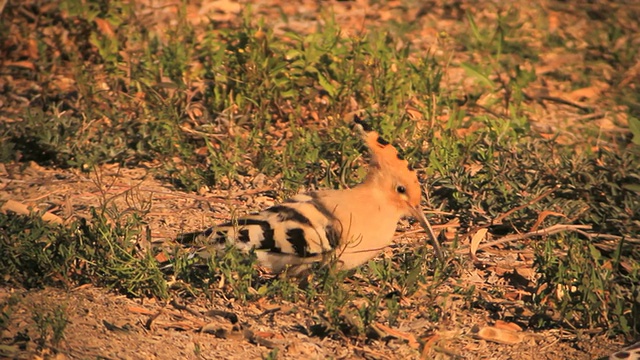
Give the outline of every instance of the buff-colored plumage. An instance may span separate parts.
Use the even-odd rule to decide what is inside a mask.
[[[372,154],[367,176],[363,182],[351,189],[341,190],[323,190],[295,196],[280,204],[253,215],[240,218],[233,222],[224,224],[209,229],[196,236],[210,246],[222,248],[230,242],[242,250],[255,250],[259,263],[275,272],[288,271],[291,275],[306,270],[310,264],[335,260],[340,269],[350,269],[363,264],[377,255],[392,242],[398,221],[403,217],[412,216],[418,219],[429,235],[438,257],[442,254],[432,229],[420,208],[421,188],[416,173],[398,153],[394,147],[373,131],[367,131],[366,126],[356,117],[354,127],[360,134]]]
[[[640,360],[640,340],[634,344],[628,346],[612,354],[608,357],[603,359],[616,360]]]

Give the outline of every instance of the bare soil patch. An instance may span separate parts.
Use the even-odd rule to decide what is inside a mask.
[[[482,300],[475,308],[468,308],[466,300],[454,296],[436,301],[443,305],[444,320],[436,323],[419,316],[425,312],[420,293],[403,300],[413,314],[392,330],[381,324],[378,340],[353,341],[327,334],[313,326],[317,311],[324,304],[298,304],[264,299],[243,304],[234,299],[204,297],[184,299],[177,298],[165,304],[153,299],[131,299],[108,290],[86,285],[66,290],[53,288],[27,290],[16,288],[0,288],[0,303],[15,295],[20,301],[11,316],[11,327],[2,335],[5,340],[13,339],[9,357],[28,358],[35,356],[60,359],[70,358],[153,359],[192,358],[219,359],[265,358],[276,349],[278,358],[297,359],[304,357],[315,359],[335,358],[412,359],[436,358],[539,359],[593,359],[611,352],[621,346],[609,339],[555,329],[535,332],[519,329],[524,323],[502,323],[517,338],[513,344],[502,344],[480,339],[475,335],[481,330],[494,329],[497,320],[523,311],[520,298],[526,295],[533,273],[530,249],[517,252],[493,250],[482,259],[490,266],[481,271],[470,263],[460,279],[452,279],[439,289],[451,291],[458,283],[475,284]],[[228,216],[229,206],[241,206],[246,195],[240,190],[230,199],[223,199],[227,193],[196,195],[176,191],[154,178],[145,169],[102,166],[99,182],[89,174],[74,171],[44,168],[32,163],[30,167],[7,166],[3,175],[3,191],[15,199],[61,215],[82,216],[90,206],[98,206],[105,198],[132,212],[141,205],[140,200],[152,202],[146,219],[153,235],[160,242],[172,239],[180,233],[205,227],[214,219],[218,221]],[[62,342],[55,348],[38,346],[39,331],[33,320],[34,314],[51,313],[55,308],[63,309],[68,322]],[[398,233],[398,244],[384,252],[387,257],[400,248],[425,246],[424,235]],[[263,199],[266,207],[273,199],[250,192],[252,198]],[[498,298],[491,295],[498,287],[508,298]],[[427,340],[429,345],[421,350],[416,339]],[[259,208],[261,204],[253,204],[249,208]]]

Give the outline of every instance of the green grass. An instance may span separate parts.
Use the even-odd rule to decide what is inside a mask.
[[[535,250],[536,290],[526,306],[541,317],[532,326],[595,329],[631,336],[638,333],[640,267],[637,240],[640,236],[640,158],[637,96],[620,88],[610,100],[628,104],[631,138],[585,136],[583,145],[567,146],[538,134],[530,127],[530,105],[524,91],[538,80],[534,71],[537,55],[526,51],[524,21],[517,9],[497,10],[497,22],[488,24],[468,13],[468,29],[453,39],[480,56],[459,64],[476,83],[465,108],[441,84],[448,54],[442,56],[410,47],[411,29],[379,28],[360,36],[346,37],[330,15],[314,34],[276,33],[265,20],[255,20],[250,11],[224,29],[213,23],[194,27],[184,17],[164,34],[153,33],[128,5],[117,1],[88,3],[66,0],[59,9],[41,13],[35,30],[63,27],[69,30],[67,42],[59,32],[37,42],[36,73],[10,68],[13,77],[49,85],[62,76],[75,79],[75,85],[67,90],[47,88],[10,122],[0,123],[0,158],[4,163],[35,161],[41,165],[89,171],[108,162],[132,167],[153,163],[156,177],[187,193],[205,185],[227,189],[260,172],[272,178],[282,173],[283,197],[304,186],[337,188],[353,185],[363,178],[362,144],[344,122],[354,103],[366,112],[375,129],[396,142],[424,176],[431,206],[456,215],[439,217],[436,223],[459,217],[462,234],[475,226],[488,227],[494,235],[530,231],[542,211],[553,211],[566,217],[547,217],[540,227],[563,223],[593,225],[593,232],[614,237],[612,247],[597,247],[604,239],[577,233],[565,233],[531,240]],[[319,268],[304,286],[290,279],[265,280],[258,275],[251,258],[233,251],[205,260],[190,257],[184,249],[146,247],[152,240],[145,223],[146,205],[126,213],[105,200],[88,218],[65,227],[48,225],[37,218],[0,214],[0,250],[2,283],[30,288],[51,285],[70,287],[85,283],[107,286],[134,297],[206,294],[249,302],[264,297],[308,304],[321,303],[312,321],[325,332],[361,339],[371,336],[371,324],[378,321],[395,324],[412,310],[398,299],[431,293],[420,300],[433,305],[444,283],[461,275],[460,268],[445,268],[421,252],[397,253],[394,258],[373,262],[354,273],[340,273]],[[614,53],[586,59],[628,69],[637,50],[622,47]],[[603,38],[601,27],[589,46],[607,48],[625,35],[623,27],[611,27]],[[472,111],[480,96],[489,93],[496,99],[487,112]],[[541,41],[548,49],[568,46],[555,34]],[[462,285],[453,291],[474,302],[474,287]],[[11,3],[2,14],[4,19],[24,17]],[[159,251],[168,254],[170,268],[156,261]],[[501,215],[522,206],[498,225],[492,221]],[[110,24],[113,35],[97,27],[100,21]],[[529,202],[549,190],[551,194],[526,207]],[[550,308],[560,315],[551,318],[543,316]],[[426,316],[435,321],[441,316],[434,310]],[[0,25],[0,34],[9,32],[8,25]],[[524,58],[532,64],[530,68],[521,66]],[[588,83],[590,74],[578,73]]]
[[[49,342],[51,343],[53,347],[57,347],[64,338],[64,334],[66,327],[68,324],[68,320],[66,316],[67,307],[58,305],[53,310],[49,311],[42,308],[36,308],[34,311],[33,320],[37,329],[39,337],[37,341],[42,348]]]

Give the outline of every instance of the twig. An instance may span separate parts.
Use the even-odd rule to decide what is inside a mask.
[[[546,236],[565,231],[578,231],[591,229],[591,225],[575,225],[557,224],[547,228],[535,231],[525,233],[509,235],[503,237],[497,240],[478,246],[478,250],[510,242],[531,238],[537,236]],[[469,245],[466,245],[455,251],[456,253],[461,254],[468,252]]]
[[[253,189],[242,190],[228,193],[226,195],[222,194],[213,194],[204,196],[185,193],[181,193],[159,190],[156,188],[146,187],[134,185],[114,184],[109,191],[117,191],[121,192],[113,197],[115,197],[137,188],[138,191],[143,192],[151,192],[155,195],[164,195],[172,197],[187,198],[198,200],[208,200],[212,198],[223,199],[233,199],[242,196],[259,194],[273,190],[273,187],[264,187]],[[122,191],[121,189],[126,189]]]
[[[502,119],[508,119],[508,117],[497,113],[486,107],[478,104],[474,104],[472,105],[492,115],[497,118]]]
[[[191,134],[200,136],[204,138],[209,138],[221,139],[225,138],[226,135],[222,134],[218,134],[208,133],[201,131],[190,129],[184,126],[180,126],[180,129],[183,131]]]
[[[594,234],[579,230],[575,230],[579,233],[590,239],[599,238],[600,238],[608,240],[620,240],[625,239],[623,240],[630,243],[639,244],[640,244],[640,239],[622,236],[608,234],[596,233]]]
[[[237,315],[235,313],[227,311],[214,309],[210,309],[212,310],[207,311],[204,315],[209,317],[218,316],[223,318],[229,321],[233,324],[237,324],[239,320]]]
[[[276,313],[277,312],[281,310],[282,308],[280,306],[265,310],[260,314],[259,313],[258,317],[262,317],[268,314]]]
[[[558,186],[555,187],[547,190],[537,197],[522,205],[509,210],[501,215],[494,219],[493,224],[501,224],[504,219],[515,212],[528,207],[546,197],[560,187]]]
[[[9,0],[0,0],[0,15],[1,15],[8,1]]]
[[[590,107],[586,106],[558,97],[546,95],[539,95],[531,96],[523,92],[523,95],[529,100],[533,100],[538,101],[545,100],[554,102],[574,107],[586,112],[591,112],[594,110]]]
[[[25,199],[22,201],[27,202],[35,202],[43,199],[53,195],[62,191],[64,191],[61,189],[56,189],[58,190],[51,191],[47,193],[43,194],[33,198]]]
[[[178,310],[182,310],[186,311],[191,314],[197,317],[200,317],[204,315],[195,310],[191,309],[185,305],[179,304],[176,299],[172,299],[170,303],[172,306]]]
[[[394,237],[394,239],[398,239],[404,236],[409,235],[426,232],[424,229],[420,228],[421,229],[417,229],[405,231]],[[453,224],[455,225],[449,224],[441,224],[437,225],[432,225],[433,230],[438,229],[442,229],[452,227],[458,227],[461,225],[457,224]]]
[[[152,326],[154,322],[160,315],[164,313],[164,311],[165,310],[161,309],[160,310],[148,318],[146,322],[145,323],[145,328],[148,330],[152,330]]]
[[[589,114],[581,116],[578,117],[577,120],[582,121],[586,121],[599,119],[605,117],[605,114],[601,112],[596,112],[598,113]]]
[[[447,349],[443,347],[438,346],[434,346],[433,349],[436,353],[442,353],[454,359],[465,359],[465,357],[457,353],[452,350]]]

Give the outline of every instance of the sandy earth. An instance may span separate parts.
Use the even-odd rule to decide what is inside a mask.
[[[520,260],[496,251],[490,255],[495,267],[484,272],[472,267],[464,269],[462,279],[453,279],[438,290],[444,293],[458,282],[474,284],[487,303],[469,310],[464,299],[453,297],[435,300],[444,315],[441,322],[435,323],[419,316],[409,317],[396,327],[400,334],[392,334],[376,340],[345,340],[330,336],[314,335],[313,324],[323,304],[293,304],[278,300],[263,299],[243,304],[236,300],[225,299],[220,293],[212,293],[213,298],[174,298],[175,303],[160,303],[153,299],[131,299],[108,290],[87,285],[66,290],[51,288],[36,290],[0,288],[0,303],[15,295],[20,301],[12,311],[10,328],[3,335],[4,340],[11,339],[13,354],[21,359],[39,356],[58,358],[158,359],[191,358],[221,359],[262,358],[277,348],[279,358],[299,359],[350,358],[394,359],[402,358],[531,359],[589,359],[603,355],[619,346],[614,341],[585,334],[577,339],[575,333],[556,330],[536,332],[526,330],[517,332],[517,344],[505,345],[479,339],[475,333],[511,312],[524,311],[514,299],[496,299],[489,292],[497,286],[511,293],[523,292],[528,281],[518,277],[497,276],[514,268],[513,275],[531,272],[526,250],[519,254]],[[188,195],[171,189],[140,169],[124,169],[113,166],[102,166],[100,183],[89,174],[65,170],[48,169],[33,164],[25,169],[15,166],[6,166],[2,175],[4,193],[30,204],[38,203],[44,209],[80,217],[91,206],[97,206],[106,196],[121,208],[135,206],[128,198],[152,199],[150,212],[145,216],[154,237],[159,240],[173,238],[182,231],[201,228],[211,219],[222,219],[229,203],[240,204],[240,200],[222,200],[216,194]],[[64,338],[57,347],[38,348],[39,333],[32,319],[36,312],[50,313],[61,308],[69,321]],[[411,298],[406,299],[407,307],[417,315],[426,311],[425,306],[434,306],[427,295],[419,291]],[[424,235],[414,234],[400,237],[394,249],[403,246],[419,247]],[[424,352],[402,333],[427,341],[429,345]],[[225,312],[230,316],[207,313],[213,310]],[[392,250],[387,250],[383,256],[390,256]]]

